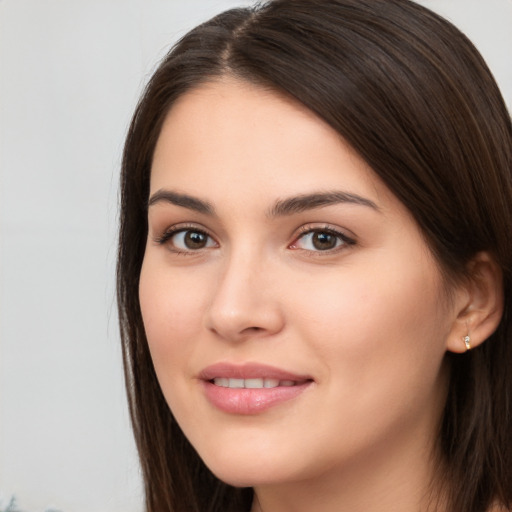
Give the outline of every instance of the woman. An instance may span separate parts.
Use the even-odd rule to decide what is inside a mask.
[[[458,30],[423,7],[401,0],[275,0],[254,9],[230,10],[191,31],[169,53],[152,78],[134,116],[124,149],[118,295],[129,402],[143,473],[148,511],[422,511],[479,512],[509,509],[512,505],[510,286],[511,282],[512,128],[502,98],[480,55]]]

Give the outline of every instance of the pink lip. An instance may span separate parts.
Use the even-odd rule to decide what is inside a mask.
[[[247,415],[257,414],[296,397],[306,390],[314,382],[310,376],[296,374],[271,366],[254,363],[249,363],[241,365],[236,365],[228,363],[219,363],[206,367],[199,375],[206,397],[212,405],[224,412],[232,414]],[[279,386],[272,388],[251,389],[245,388],[229,388],[215,385],[212,380],[216,378],[230,378],[243,379],[260,378],[275,379],[281,381],[293,381],[297,383],[293,386]]]
[[[241,365],[229,363],[218,363],[207,367],[200,372],[199,378],[203,380],[211,380],[218,377],[233,378],[241,378],[245,379],[254,378],[268,378],[280,380],[288,380],[297,381],[312,380],[311,376],[295,374],[272,366],[256,363],[246,363]]]

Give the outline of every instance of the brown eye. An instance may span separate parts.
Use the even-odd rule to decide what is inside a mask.
[[[186,252],[195,251],[218,246],[211,236],[204,232],[196,229],[182,229],[172,232],[166,234],[157,241],[161,244],[165,244],[174,251],[179,252]]]
[[[355,241],[341,233],[330,229],[312,229],[300,235],[290,248],[294,249],[300,249],[315,252],[326,252],[342,248],[343,246],[354,245]]]
[[[189,249],[201,249],[207,246],[209,236],[201,232],[191,231],[185,231],[183,239],[184,245]]]
[[[311,238],[311,242],[314,248],[321,251],[326,250],[334,249],[336,247],[339,240],[336,236],[330,233],[324,232],[313,232]]]

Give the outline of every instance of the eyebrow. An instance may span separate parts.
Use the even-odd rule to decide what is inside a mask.
[[[340,191],[330,191],[328,192],[320,192],[300,195],[277,201],[270,209],[267,214],[270,217],[286,216],[295,214],[310,210],[332,205],[347,203],[368,207],[376,211],[380,211],[377,205],[371,200],[352,193]],[[153,205],[164,202],[189,209],[204,214],[212,216],[216,214],[213,205],[207,201],[190,195],[162,189],[154,193],[148,201],[148,208]]]
[[[161,189],[153,194],[148,201],[148,208],[153,205],[164,202],[196,211],[196,212],[212,216],[215,215],[215,210],[209,202],[189,195],[167,190],[163,190]]]
[[[376,211],[380,211],[379,207],[371,200],[352,193],[340,191],[325,192],[306,194],[277,201],[274,206],[269,210],[269,217],[284,216],[300,213],[309,210],[337,204],[344,203],[354,204],[371,208]]]

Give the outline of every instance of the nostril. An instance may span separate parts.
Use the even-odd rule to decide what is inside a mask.
[[[251,333],[259,332],[265,330],[261,327],[249,327],[245,329],[241,332],[253,332]]]

